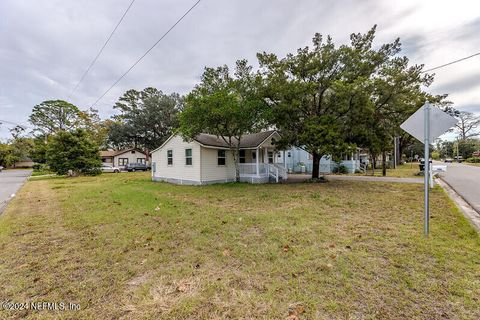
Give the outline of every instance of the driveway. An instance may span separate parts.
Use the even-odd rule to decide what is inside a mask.
[[[32,170],[22,170],[17,169],[13,170],[5,170],[0,173],[0,215],[6,207],[7,202],[11,199],[11,195],[16,193],[20,188],[23,184],[27,178],[31,174]]]
[[[447,163],[447,172],[440,175],[445,182],[446,182],[478,212],[480,212],[480,167],[477,167],[459,163]]]

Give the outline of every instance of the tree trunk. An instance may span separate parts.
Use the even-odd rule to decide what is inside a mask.
[[[235,180],[236,182],[240,182],[240,175],[239,158],[239,149],[238,147],[232,150],[234,163],[235,165]]]
[[[372,176],[376,175],[375,174],[376,158],[376,154],[371,154],[371,162],[372,172]]]
[[[312,154],[313,160],[312,177],[312,179],[318,179],[319,177],[319,172],[320,156],[317,152],[313,152]]]
[[[386,150],[382,151],[382,176],[386,176],[386,151],[384,151]]]

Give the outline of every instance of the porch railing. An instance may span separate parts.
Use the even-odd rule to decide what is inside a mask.
[[[258,163],[258,172],[259,176],[270,176],[278,182],[279,178],[286,180],[288,175],[287,170],[282,164],[276,163],[272,164]],[[256,168],[257,167],[256,163],[240,163],[239,166],[241,176],[253,176],[257,174]]]
[[[256,163],[240,163],[239,166],[240,171],[240,175],[255,175],[257,174],[256,167]],[[259,171],[259,175],[266,175],[267,173],[267,165],[263,163],[259,163],[258,165]]]
[[[276,163],[272,163],[274,164],[270,164],[270,165],[275,167],[276,168],[278,172],[278,176],[284,180],[287,180],[288,174],[287,168],[282,164]]]

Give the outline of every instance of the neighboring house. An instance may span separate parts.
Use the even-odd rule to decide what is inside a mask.
[[[289,172],[302,173],[311,173],[313,168],[313,159],[312,155],[303,149],[296,147],[290,149],[285,151],[286,165]],[[355,172],[355,171],[360,169],[361,160],[361,156],[359,152],[355,153],[344,155],[340,164],[345,166],[351,174]],[[320,161],[320,173],[333,173],[334,168],[338,166],[338,163],[334,161],[328,156],[323,156]],[[285,153],[278,153],[278,162],[284,162],[283,157]]]
[[[235,181],[235,165],[232,152],[222,138],[208,134],[200,134],[191,141],[187,141],[177,134],[173,134],[161,146],[152,152],[152,180],[182,184],[201,185],[205,184],[229,182]],[[277,182],[287,179],[286,164],[276,154],[273,140],[280,138],[279,134],[275,131],[268,131],[259,133],[246,135],[241,139],[239,163],[241,181],[253,183],[265,183],[270,181]]]
[[[27,157],[25,157],[20,160],[14,163],[13,168],[32,168],[34,164],[33,160]]]
[[[100,155],[102,163],[111,164],[120,168],[124,168],[128,163],[144,163],[148,165],[149,161],[148,156],[140,150],[133,148],[130,149],[120,150],[112,150],[100,151]]]

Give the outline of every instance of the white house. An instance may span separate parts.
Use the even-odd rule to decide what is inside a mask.
[[[302,148],[294,147],[284,152],[277,153],[277,162],[286,163],[287,172],[304,173],[311,173],[313,168],[313,156]],[[357,149],[357,152],[343,155],[340,164],[345,166],[350,173],[354,173],[355,171],[360,169],[360,155]],[[320,167],[319,169],[321,173],[332,173],[339,164],[331,159],[329,156],[325,156],[320,159]],[[283,159],[284,155],[286,159]]]
[[[199,185],[235,181],[235,166],[232,153],[223,139],[214,135],[206,134],[200,134],[191,141],[186,141],[179,134],[175,134],[170,137],[158,148],[152,152],[152,181],[165,181],[173,183]],[[242,139],[240,145],[240,155],[239,160],[241,181],[253,183],[265,183],[270,181],[277,182],[287,179],[286,163],[278,160],[273,141],[280,138],[276,131],[267,131],[259,133],[246,135]]]
[[[139,163],[148,164],[148,156],[140,150],[133,148],[129,149],[119,150],[112,150],[100,151],[100,155],[102,163],[110,164],[114,166],[119,166],[117,167],[123,168],[129,163]]]

